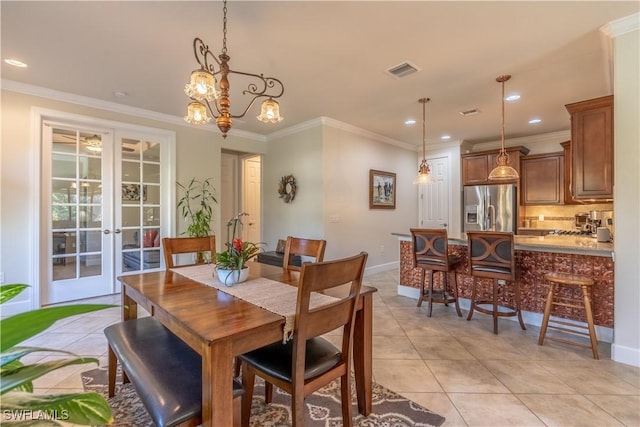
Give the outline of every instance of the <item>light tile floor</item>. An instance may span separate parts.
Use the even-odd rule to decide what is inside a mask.
[[[445,426],[640,426],[640,369],[610,361],[610,345],[600,343],[601,360],[592,359],[590,350],[548,341],[543,347],[537,346],[538,328],[531,326],[523,332],[517,323],[501,318],[498,335],[493,334],[491,317],[478,313],[469,321],[456,315],[454,308],[436,304],[431,319],[426,314],[426,304],[418,308],[415,300],[397,295],[398,271],[393,270],[365,277],[366,283],[377,288],[374,303],[373,371],[375,381],[446,417]],[[82,355],[97,357],[106,365],[106,341],[102,332],[105,326],[120,320],[120,309],[113,308],[59,321],[47,331],[29,340],[26,344],[69,350]],[[83,390],[79,374],[94,367],[86,365],[64,368],[35,381],[36,392],[64,392]],[[90,301],[119,304],[120,298],[116,295],[97,298]],[[31,361],[60,357],[52,353],[29,357]]]

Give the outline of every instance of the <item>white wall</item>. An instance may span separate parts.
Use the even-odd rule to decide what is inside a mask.
[[[176,118],[168,117],[165,121],[160,114],[157,120],[142,118],[116,111],[89,107],[49,97],[42,97],[2,89],[1,107],[0,176],[1,188],[0,203],[0,271],[5,272],[5,283],[25,283],[32,286],[32,290],[23,293],[2,307],[5,314],[14,309],[13,305],[25,310],[31,308],[31,293],[41,285],[33,272],[39,268],[32,264],[39,247],[33,241],[38,231],[36,225],[38,196],[36,192],[39,175],[38,163],[39,147],[32,144],[31,125],[32,107],[75,114],[107,120],[169,130],[176,132],[176,179],[184,184],[194,177],[203,178],[212,177],[217,189],[220,181],[220,169],[222,137],[218,131],[178,125]],[[250,140],[230,134],[224,144],[236,144],[243,147],[264,151],[264,142]],[[220,225],[219,211],[214,211],[214,231],[219,235]],[[180,233],[186,228],[181,218],[177,214],[176,232]]]
[[[263,206],[262,231],[263,241],[268,245],[266,250],[275,250],[278,239],[285,239],[288,235],[311,238],[325,238],[322,218],[323,210],[322,127],[317,126],[280,137],[270,138],[267,144],[267,151],[263,158],[262,200]],[[278,193],[278,187],[282,177],[292,174],[296,180],[297,191],[294,200],[286,204]]]
[[[614,343],[611,350],[613,360],[640,367],[640,263],[640,184],[640,128],[639,123],[640,107],[640,31],[638,27],[638,13],[633,23],[634,29],[614,38],[614,159],[615,165],[614,208],[617,234],[614,241],[615,261],[615,286]]]
[[[390,234],[394,232],[408,232],[409,228],[417,224],[417,202],[418,188],[412,182],[418,167],[418,162],[416,152],[373,139],[368,134],[329,125],[324,126],[323,172],[324,180],[324,218],[325,236],[327,240],[326,260],[358,254],[361,250],[369,253],[367,268],[369,272],[379,269],[391,268],[398,265],[399,255],[399,245],[396,237]],[[369,173],[370,169],[396,173],[396,208],[392,210],[388,209],[369,209]]]

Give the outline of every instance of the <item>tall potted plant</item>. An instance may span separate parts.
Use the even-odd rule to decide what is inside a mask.
[[[177,203],[177,208],[180,209],[182,216],[187,223],[187,227],[186,234],[191,237],[205,237],[209,235],[211,231],[211,222],[213,214],[213,205],[218,202],[215,196],[215,189],[211,182],[212,178],[201,180],[194,178],[186,185],[177,182],[177,186],[182,190],[183,194]]]

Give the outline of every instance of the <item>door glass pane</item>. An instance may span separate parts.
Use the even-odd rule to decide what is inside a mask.
[[[146,148],[143,152],[143,161],[160,162],[160,145],[159,143],[147,141],[146,143]]]
[[[139,140],[129,139],[123,138],[121,146],[122,156],[122,160],[133,160],[138,161],[140,160],[141,144]],[[125,178],[123,172],[123,180],[127,180]]]
[[[102,274],[102,257],[99,253],[94,255],[84,255],[80,256],[80,268],[79,277],[85,277],[98,276]]]
[[[76,156],[72,155],[58,154],[52,154],[52,178],[76,178]]]
[[[140,271],[141,267],[140,260],[141,262],[140,256],[141,250],[127,250],[122,252],[122,271],[125,272]]]
[[[145,201],[145,204],[154,205],[159,205],[160,203],[160,186],[158,185],[147,185],[146,194],[147,197]]]
[[[96,156],[101,156],[102,150],[102,136],[95,134],[82,132],[80,135],[80,141],[79,150],[81,154],[86,154]]]
[[[140,203],[140,197],[141,199],[140,190],[141,186],[138,184],[124,184],[123,182],[122,187],[122,204],[134,205],[132,204],[139,205]]]
[[[144,163],[143,170],[143,179],[145,183],[160,183],[160,168],[158,164]]]
[[[71,195],[76,193],[76,182],[68,180],[61,180],[53,179],[52,182],[52,203],[59,203],[59,204],[72,202]]]
[[[140,248],[140,241],[138,237],[139,235],[139,229],[124,229],[122,232],[122,236],[123,250],[125,249]]]
[[[126,206],[122,208],[122,227],[134,227],[140,225],[140,221],[139,208],[135,207]]]
[[[102,225],[102,211],[101,206],[93,205],[79,205],[79,228],[100,228]]]
[[[102,237],[103,233],[98,230],[93,231],[79,231],[80,248],[81,246],[80,252],[84,253],[87,252],[102,252]]]
[[[83,179],[98,180],[102,180],[102,164],[101,166],[102,161],[100,157],[79,157],[79,176]]]
[[[149,207],[144,209],[144,226],[160,226],[160,207]]]
[[[56,153],[76,153],[76,147],[78,139],[78,134],[75,130],[57,129],[52,129],[52,151]]]
[[[75,229],[76,225],[76,213],[77,209],[76,206],[70,205],[52,205],[52,228],[60,230],[63,229]]]
[[[102,185],[98,182],[80,181],[80,185],[79,198],[80,203],[87,203],[102,204]]]
[[[143,264],[142,266],[144,270],[159,268],[160,266],[160,250],[144,250],[143,253]]]
[[[122,182],[140,182],[140,162],[124,161],[122,163]]]
[[[52,260],[53,281],[61,280],[72,279],[76,277],[76,256],[65,256],[63,257],[54,257]]]

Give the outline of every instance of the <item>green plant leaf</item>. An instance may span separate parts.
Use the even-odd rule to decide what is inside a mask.
[[[71,352],[60,350],[38,347],[17,346],[11,348],[4,352],[0,356],[0,366],[3,367],[7,364],[19,359],[24,356],[31,353],[38,352],[53,352],[66,354],[78,357],[77,355]]]
[[[31,337],[45,330],[58,320],[71,316],[114,307],[116,305],[96,304],[80,304],[45,308],[19,314],[0,320],[0,329],[2,332],[0,339],[0,352],[3,353],[10,348]]]
[[[0,304],[10,300],[22,292],[26,288],[30,286],[23,284],[9,284],[7,285],[0,286]]]
[[[96,358],[82,357],[73,359],[64,359],[56,360],[30,365],[26,365],[11,369],[3,368],[0,372],[0,394],[4,394],[12,390],[36,379],[54,370],[71,365],[93,363],[100,364]]]
[[[45,411],[45,415],[57,415],[58,420],[68,423],[84,425],[104,425],[113,423],[113,418],[110,407],[104,398],[100,394],[93,392],[80,393],[49,395],[34,395],[27,393],[9,393],[3,397],[0,407],[5,415],[7,411],[23,411],[27,410],[40,411]],[[59,425],[57,424],[36,424],[39,425]]]

